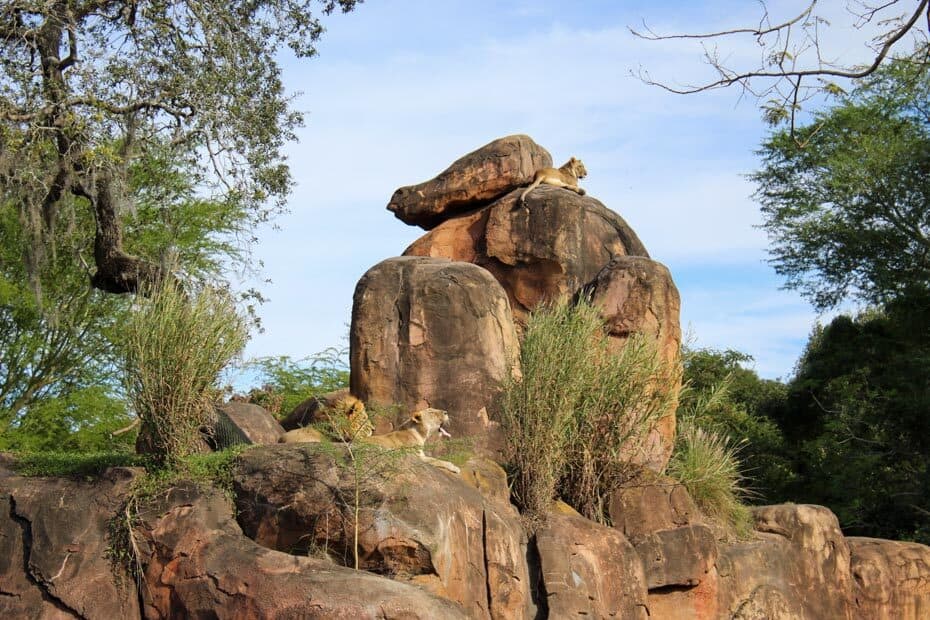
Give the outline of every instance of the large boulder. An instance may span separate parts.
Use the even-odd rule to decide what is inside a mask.
[[[402,187],[395,191],[387,207],[398,218],[406,223],[430,229],[452,216],[483,205],[520,186],[529,184],[537,170],[552,166],[552,159],[549,153],[526,135],[514,135],[498,139],[457,160],[433,179],[417,185]]]
[[[114,558],[118,555],[111,539],[111,524],[123,515],[124,504],[135,472],[127,469],[113,469],[95,481],[52,478],[42,479],[18,477],[0,465],[0,618],[83,618],[104,620],[139,617],[139,601],[135,581]]]
[[[641,561],[629,541],[618,530],[600,525],[577,515],[553,512],[548,515],[545,525],[535,535],[543,602],[550,618],[573,618],[577,617],[602,618],[644,619],[648,617],[646,583]]]
[[[325,557],[338,564],[354,565],[353,549],[357,535],[360,568],[420,586],[433,593],[459,603],[470,618],[531,618],[533,611],[526,555],[526,538],[514,507],[498,500],[488,499],[457,477],[411,456],[401,457],[384,452],[355,452],[353,465],[345,465],[347,456],[318,445],[271,447],[251,450],[241,455],[234,477],[239,518],[246,533],[267,548]],[[360,472],[361,485],[355,485],[355,474]],[[355,492],[359,492],[357,523]]]
[[[667,370],[667,377],[657,389],[671,390],[672,402],[668,413],[660,418],[642,445],[641,453],[630,456],[632,461],[656,471],[664,471],[674,447],[677,402],[681,384],[679,369],[681,340],[680,317],[680,296],[669,271],[664,265],[642,256],[614,256],[585,288],[584,293],[592,304],[598,307],[608,326],[611,341],[616,349],[624,346],[633,334],[640,334],[655,343],[657,354]]]
[[[437,618],[463,619],[467,617],[457,605],[414,586],[309,557],[300,557],[262,547],[245,536],[236,522],[232,505],[222,492],[181,484],[140,511],[140,521],[135,529],[144,568],[144,617],[154,620],[164,618],[265,618],[433,620]],[[105,618],[120,618],[124,615],[110,615]]]
[[[721,547],[717,565],[719,577],[719,610],[730,617],[745,619],[766,617],[774,620],[804,618],[852,619],[861,617],[855,606],[854,584],[850,568],[850,549],[841,532],[835,515],[823,506],[782,504],[752,508],[757,532],[755,540]]]
[[[272,414],[262,407],[255,404],[233,401],[217,405],[215,413],[214,428],[212,439],[219,450],[237,444],[276,444],[285,431]]]
[[[385,260],[369,270],[357,284],[353,303],[350,339],[351,393],[368,404],[399,404],[408,412],[430,407],[447,410],[450,417],[450,429],[454,437],[474,437],[479,451],[494,452],[499,444],[495,423],[490,422],[488,411],[501,382],[514,372],[519,350],[506,294],[491,274],[476,265],[440,259],[417,257],[399,257]]]
[[[846,538],[850,548],[852,573],[858,587],[859,617],[875,620],[889,620],[930,618],[930,547],[915,543],[856,537]]]
[[[622,218],[595,199],[560,188],[541,186],[527,196],[524,209],[518,204],[520,190],[510,193],[477,212],[450,219],[420,238],[404,251],[404,255],[441,257],[478,264],[491,272],[507,292],[515,319],[523,325],[529,312],[541,302],[575,294],[580,288],[590,282],[613,257],[631,255],[648,257],[648,253],[636,234]]]

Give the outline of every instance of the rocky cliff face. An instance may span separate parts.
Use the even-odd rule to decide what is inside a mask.
[[[930,617],[930,548],[912,543],[844,537],[833,513],[819,506],[785,505],[754,508],[754,536],[742,542],[722,542],[681,485],[648,471],[637,485],[615,490],[608,505],[613,528],[594,523],[557,503],[547,522],[530,536],[510,502],[505,471],[491,459],[497,442],[491,404],[499,380],[518,372],[519,327],[536,304],[560,295],[585,296],[599,306],[618,347],[635,332],[654,338],[665,359],[676,359],[680,342],[679,297],[667,268],[652,260],[627,222],[593,198],[547,186],[532,191],[523,207],[515,199],[536,168],[552,164],[548,153],[524,135],[500,139],[458,160],[434,180],[398,190],[388,206],[399,218],[429,230],[404,253],[369,269],[355,291],[351,340],[351,391],[362,400],[449,409],[455,433],[475,438],[481,453],[452,474],[411,456],[359,451],[339,444],[277,445],[283,429],[260,407],[232,403],[216,413],[223,445],[240,442],[255,444],[234,462],[230,493],[186,483],[128,508],[130,483],[141,472],[117,467],[92,480],[22,478],[0,456],[0,618],[215,618],[476,619],[599,618],[683,620],[922,619]],[[671,415],[661,422],[647,465],[658,473],[667,462],[676,423]]]

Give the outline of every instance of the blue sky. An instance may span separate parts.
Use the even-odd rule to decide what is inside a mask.
[[[714,30],[758,22],[757,2],[490,2],[474,0],[370,0],[348,15],[331,15],[316,58],[299,62],[285,59],[284,81],[308,122],[288,151],[297,186],[290,200],[290,214],[278,220],[278,230],[264,230],[256,253],[272,283],[261,287],[270,299],[260,310],[265,330],[252,339],[246,354],[304,356],[346,342],[353,290],[360,275],[379,261],[399,254],[424,231],[399,222],[384,208],[395,188],[429,179],[460,156],[500,136],[525,132],[549,150],[558,164],[574,155],[583,159],[590,173],[583,187],[633,225],[654,259],[669,266],[682,296],[682,327],[696,346],[737,349],[755,357],[754,367],[764,378],[788,377],[818,316],[797,294],[780,290],[781,281],[765,262],[766,240],[745,174],[758,167],[754,153],[766,132],[754,100],[740,98],[735,90],[680,97],[643,84],[629,75],[640,66],[669,81],[697,81],[710,74],[693,42],[643,42],[627,30],[645,20],[659,31]],[[750,39],[726,47],[733,60],[758,53]],[[802,3],[780,1],[769,6],[774,15],[785,16]],[[835,40],[837,54],[846,54],[853,37]]]

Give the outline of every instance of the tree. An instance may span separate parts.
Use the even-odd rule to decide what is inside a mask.
[[[0,7],[0,124],[0,186],[3,200],[14,203],[34,238],[26,263],[34,270],[45,258],[63,206],[73,199],[94,213],[92,286],[111,293],[131,292],[162,277],[165,268],[155,258],[134,256],[125,240],[124,214],[132,211],[132,195],[127,191],[131,167],[141,157],[163,152],[169,162],[186,162],[194,186],[223,202],[236,201],[253,225],[279,211],[291,180],[280,149],[301,120],[283,91],[276,53],[286,43],[297,56],[311,56],[323,28],[311,9],[351,11],[358,0],[9,0]]]
[[[642,30],[630,29],[634,35],[647,40],[691,39],[701,43],[705,60],[717,75],[716,79],[677,86],[654,79],[642,67],[635,75],[646,83],[681,95],[734,86],[764,102],[762,106],[764,118],[772,124],[788,121],[793,130],[797,113],[804,102],[822,93],[835,94],[843,92],[835,80],[864,78],[874,73],[884,62],[892,57],[892,51],[916,43],[913,53],[905,54],[912,61],[924,64],[928,63],[927,33],[921,28],[921,18],[925,16],[930,30],[930,1],[920,0],[916,3],[899,0],[876,2],[868,0],[847,0],[845,10],[855,19],[854,28],[859,29],[874,28],[879,31],[873,40],[862,42],[871,51],[871,59],[864,65],[849,64],[841,60],[834,60],[822,42],[825,30],[830,27],[830,21],[818,5],[818,0],[810,0],[801,11],[786,18],[772,21],[766,2],[760,0],[761,14],[757,25],[700,34],[695,33],[665,35],[654,33],[645,23]],[[728,54],[721,54],[717,47],[719,40],[735,41],[750,37],[760,50],[758,65],[731,66]]]
[[[911,539],[930,543],[930,470],[930,293],[923,291],[893,300],[881,311],[872,310],[855,317],[840,316],[814,332],[799,363],[796,377],[789,383],[785,418],[780,422],[787,441],[797,447],[796,458],[799,476],[789,489],[793,501],[823,504],[833,509],[846,531],[857,535]]]
[[[752,356],[733,350],[685,349],[683,353],[684,379],[686,387],[682,394],[679,410],[680,419],[688,419],[699,428],[727,438],[740,447],[739,456],[752,493],[750,499],[772,502],[790,499],[784,490],[795,477],[794,465],[777,422],[783,417],[787,386],[777,381],[761,379],[755,372],[742,366],[752,361]]]
[[[120,394],[112,344],[131,300],[90,289],[82,253],[94,237],[93,216],[80,199],[63,199],[58,208],[60,225],[46,233],[47,254],[40,264],[30,266],[22,259],[35,249],[34,233],[13,201],[0,201],[0,438],[0,447],[10,449],[95,449],[120,443],[106,438],[108,433],[126,425],[130,416]],[[128,248],[155,257],[194,280],[216,282],[229,266],[248,262],[236,240],[246,218],[237,201],[218,202],[196,197],[184,167],[160,157],[147,156],[131,164],[127,191],[137,208],[123,215],[124,224],[132,233]]]
[[[796,129],[793,137],[789,131],[777,131],[761,146],[762,168],[750,176],[758,188],[754,196],[761,204],[765,228],[771,240],[770,254],[776,271],[787,278],[786,287],[798,289],[820,309],[831,308],[847,297],[880,305],[912,288],[926,288],[930,283],[930,70],[904,61],[895,61],[858,85],[852,94],[841,96],[834,106],[815,115],[810,123]]]

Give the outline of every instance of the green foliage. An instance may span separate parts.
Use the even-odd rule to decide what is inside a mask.
[[[612,352],[603,321],[595,308],[585,304],[572,305],[564,301],[535,311],[528,322],[521,350],[521,377],[505,381],[497,408],[507,446],[505,455],[511,472],[513,496],[531,525],[542,520],[558,495],[588,517],[607,523],[606,494],[631,477],[630,460],[640,455],[645,439],[659,418],[669,412],[674,395],[670,387],[678,383],[678,368],[669,368],[660,361],[655,350],[644,339],[634,338],[619,352]]]
[[[751,356],[732,350],[691,349],[683,352],[685,388],[680,399],[679,415],[704,430],[727,438],[741,445],[740,454],[744,474],[751,479],[753,495],[745,499],[767,502],[785,501],[791,498],[786,489],[796,477],[794,456],[787,446],[778,422],[783,418],[786,404],[787,386],[777,381],[760,379],[755,372],[742,366],[752,360]]]
[[[746,537],[752,530],[751,510],[742,503],[747,496],[746,481],[742,473],[739,454],[744,442],[734,442],[721,432],[701,428],[694,417],[681,417],[678,421],[676,445],[666,473],[683,484],[702,511],[722,527],[727,534],[733,534],[738,537]]]
[[[78,234],[85,242],[80,247],[97,268],[91,282],[109,292],[134,292],[140,280],[156,279],[160,256],[150,254],[141,259],[127,250],[146,244],[135,237],[123,241],[124,233],[140,233],[123,216],[145,206],[146,198],[127,191],[138,175],[138,161],[170,162],[169,173],[177,166],[195,192],[177,204],[197,204],[192,195],[210,198],[209,204],[231,207],[211,223],[222,229],[231,224],[250,242],[255,227],[281,211],[292,180],[282,150],[303,120],[282,87],[279,54],[285,45],[298,56],[311,56],[323,31],[318,12],[352,11],[358,0],[191,0],[139,3],[122,0],[98,0],[87,3],[49,3],[42,0],[20,0],[0,5],[0,56],[5,70],[0,75],[0,195],[11,198],[31,224],[34,249],[46,244],[63,207],[77,198],[87,202],[96,222],[84,222]],[[188,219],[189,214],[170,208],[165,219],[176,222]],[[153,206],[163,210],[172,206],[173,196],[160,195]],[[149,165],[145,175],[161,175],[157,165]],[[34,266],[41,266],[43,254],[36,250]]]
[[[776,132],[762,145],[763,168],[751,175],[772,245],[770,251],[776,271],[787,278],[786,287],[798,289],[820,309],[830,308],[849,297],[880,305],[902,294],[909,288],[926,288],[930,282],[930,151],[930,71],[927,64],[901,60],[893,62],[859,84],[849,95],[841,94],[835,106],[817,114],[808,125]]]
[[[0,201],[0,418],[0,449],[36,450],[41,449],[96,450],[115,448],[130,443],[135,436],[127,433],[114,440],[108,433],[129,423],[129,413],[120,388],[120,378],[112,344],[131,300],[90,289],[86,266],[86,246],[93,243],[94,218],[83,198],[60,202],[55,225],[44,233],[44,241],[35,241],[43,223],[32,221],[14,201]],[[178,271],[198,280],[217,281],[229,265],[246,266],[249,260],[235,240],[243,231],[245,217],[236,203],[197,199],[184,165],[154,156],[134,161],[129,192],[135,198],[137,209],[124,215],[131,236],[130,249],[141,254],[156,255],[178,266]]]
[[[915,539],[928,544],[930,528],[930,406],[930,293],[913,292],[890,303],[880,312],[872,310],[853,318],[842,315],[814,333],[800,361],[795,379],[790,383],[785,417],[781,422],[786,437],[797,447],[799,477],[787,490],[797,501],[827,505],[836,513],[847,533],[875,537]]]
[[[195,451],[200,439],[200,429],[208,425],[219,374],[244,347],[247,337],[246,323],[227,292],[210,287],[186,293],[176,281],[168,280],[148,293],[147,298],[137,298],[137,304],[125,324],[120,348],[128,398],[141,421],[140,433],[157,460],[170,465]]]
[[[97,477],[110,467],[130,467],[143,466],[147,464],[145,457],[124,451],[105,451],[81,453],[61,451],[19,452],[15,455],[14,467],[17,473],[26,476],[59,477]]]
[[[260,358],[249,363],[247,369],[256,370],[262,387],[250,390],[248,397],[251,402],[262,406],[276,415],[287,415],[298,405],[309,398],[348,387],[349,379],[349,372],[346,360],[346,351],[332,347],[313,355],[297,360],[284,356]]]
[[[128,450],[132,448],[135,435],[128,432],[115,437],[111,433],[128,425],[131,420],[124,401],[114,396],[107,387],[93,386],[66,390],[57,397],[37,399],[15,425],[0,437],[0,450],[10,450],[30,452],[49,451],[61,451],[82,453],[115,450]]]

